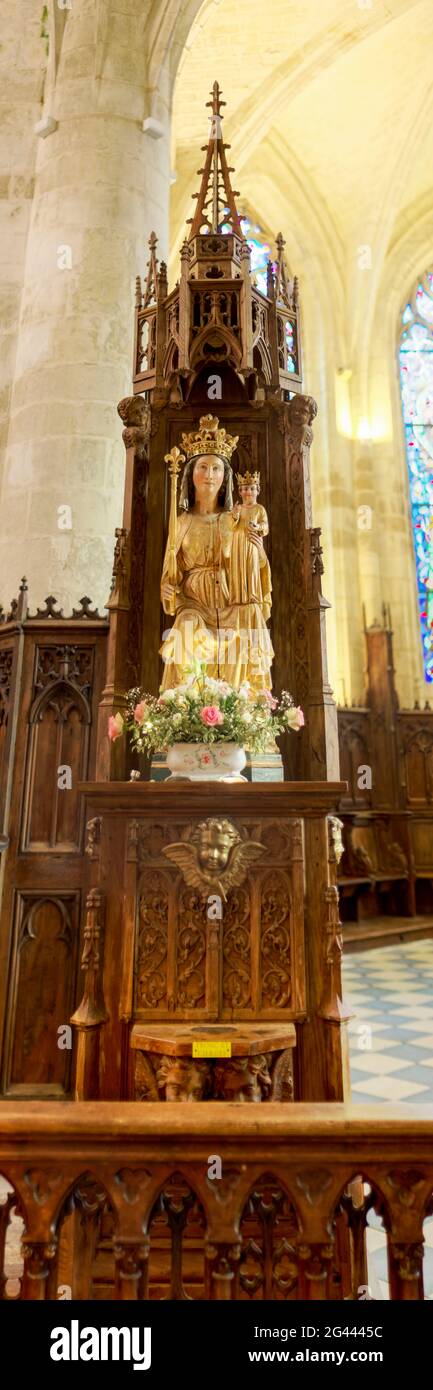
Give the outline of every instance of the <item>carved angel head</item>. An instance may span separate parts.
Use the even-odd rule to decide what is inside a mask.
[[[217,875],[227,866],[230,852],[234,845],[239,843],[241,837],[233,824],[228,819],[210,818],[207,820],[199,823],[192,833],[190,843],[196,846],[199,866],[206,872]]]
[[[249,867],[266,852],[260,843],[246,839],[231,821],[221,818],[211,817],[192,827],[186,839],[165,847],[163,853],[179,867],[188,886],[199,889],[203,893],[217,892],[224,899],[232,888],[239,886],[246,877]]]

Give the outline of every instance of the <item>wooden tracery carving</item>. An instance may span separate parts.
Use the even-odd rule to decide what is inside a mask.
[[[298,1238],[298,1225],[295,1210],[287,1193],[277,1179],[269,1173],[258,1180],[245,1205],[240,1224],[242,1243],[239,1270],[239,1296],[256,1300],[276,1300],[293,1299],[297,1297],[298,1274],[298,1262],[296,1248]]]
[[[150,1009],[167,1008],[167,966],[169,882],[167,876],[154,869],[143,877],[140,887],[138,909],[139,922],[137,952],[137,1002],[139,1007]]]
[[[49,649],[46,658],[40,653],[36,687],[39,691],[33,704],[30,716],[29,745],[25,794],[23,839],[25,849],[75,851],[80,850],[83,830],[77,783],[85,777],[87,769],[91,712],[85,693],[89,688],[88,648],[83,655],[83,660],[75,669],[81,683],[64,676],[57,679],[56,665],[47,665],[56,660],[56,653]]]
[[[74,999],[76,955],[77,951],[79,894],[18,894],[16,908],[14,966],[8,1009],[8,1044],[6,1048],[5,1089],[10,1092],[27,1087],[29,1095],[40,1094],[61,1095],[69,1092],[71,1060],[71,1049],[60,1044],[58,1030],[68,1024]]]
[[[180,894],[179,903],[176,953],[177,965],[176,999],[178,1008],[186,1011],[205,1007],[206,986],[205,970],[206,962],[206,901],[196,889],[186,888]]]
[[[232,892],[226,905],[223,923],[223,1004],[230,1010],[247,1008],[251,1002],[251,957],[250,894],[247,888],[243,887]]]
[[[291,904],[290,881],[285,873],[272,871],[264,880],[261,891],[261,967],[260,971],[262,1007],[281,1008],[287,1007],[291,1001]]]
[[[213,875],[198,865],[194,837],[201,825],[130,821],[128,836],[128,863],[137,862],[136,913],[136,1018],[144,1018],[202,1018],[275,1019],[281,1011],[293,1018],[303,1009],[303,982],[298,968],[293,985],[293,964],[302,955],[302,842],[300,821],[249,822],[240,835],[234,822],[231,826],[235,851],[239,845],[239,871],[233,857],[219,864]]]
[[[433,734],[432,721],[412,715],[410,719],[399,718],[398,726],[401,754],[401,778],[406,804],[413,807],[433,804]]]

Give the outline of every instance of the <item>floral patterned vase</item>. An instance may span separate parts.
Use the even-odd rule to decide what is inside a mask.
[[[188,743],[176,743],[167,749],[166,762],[170,769],[171,777],[196,781],[247,781],[240,773],[246,764],[245,750],[237,744],[228,742],[216,742],[212,744]]]

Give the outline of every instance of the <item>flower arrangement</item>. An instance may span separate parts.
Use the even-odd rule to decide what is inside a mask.
[[[253,691],[247,681],[237,690],[225,681],[214,679],[206,675],[206,664],[197,662],[185,682],[162,692],[158,697],[145,693],[138,687],[127,692],[127,718],[118,713],[109,719],[109,737],[114,740],[126,732],[138,750],[150,753],[155,750],[163,751],[178,743],[210,744],[221,742],[237,744],[252,753],[263,752],[272,747],[276,736],[288,730],[299,730],[305,722],[302,710],[295,706],[289,693],[284,691],[279,702],[269,690]]]

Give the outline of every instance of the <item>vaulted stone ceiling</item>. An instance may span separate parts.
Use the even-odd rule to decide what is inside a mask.
[[[433,87],[431,58],[433,46],[433,7],[430,0],[294,0],[273,0],[270,6],[261,0],[205,0],[190,29],[178,68],[174,96],[172,164],[177,177],[172,192],[172,237],[177,250],[186,217],[191,213],[190,194],[197,186],[197,153],[208,131],[204,105],[214,78],[219,78],[227,104],[224,131],[236,170],[235,184],[269,233],[277,233],[281,224],[294,238],[298,258],[308,251],[307,206],[332,259],[341,265],[358,243],[373,243],[380,261],[402,225],[416,218],[431,195],[433,143]],[[291,216],[291,203],[299,205]]]

